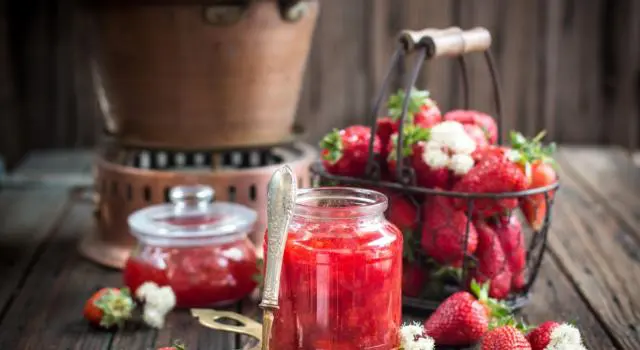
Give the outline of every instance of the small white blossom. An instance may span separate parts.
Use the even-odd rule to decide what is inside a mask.
[[[553,329],[550,335],[550,341],[545,350],[586,350],[582,343],[581,336],[579,330],[575,327],[569,324],[564,323],[560,325]]]
[[[166,314],[162,313],[155,309],[151,308],[145,307],[143,313],[143,321],[151,327],[159,329],[163,328]]]
[[[424,331],[423,327],[417,323],[412,323],[414,324],[405,325],[401,327],[400,332],[403,339],[409,339],[412,341],[417,337],[422,336]]]
[[[430,337],[424,335],[424,330],[423,326],[417,323],[412,323],[414,324],[405,325],[400,328],[401,344],[401,350],[432,350],[435,348],[435,344],[434,340]]]
[[[473,159],[470,155],[476,150],[476,143],[466,132],[463,125],[454,121],[446,121],[434,126],[431,130],[431,140],[426,143],[423,154],[423,159],[426,164],[435,169],[447,168],[453,171],[457,175],[465,175],[474,165]]]
[[[165,316],[176,306],[176,297],[170,286],[159,287],[155,282],[144,282],[136,291],[136,297],[144,302],[143,319],[150,327],[163,328]]]
[[[438,169],[448,167],[450,162],[450,157],[444,152],[440,148],[434,149],[433,148],[425,151],[422,156],[425,163],[434,169]]]
[[[470,171],[473,167],[475,163],[473,159],[470,155],[464,154],[456,154],[451,157],[450,164],[450,169],[457,175],[463,175]]]

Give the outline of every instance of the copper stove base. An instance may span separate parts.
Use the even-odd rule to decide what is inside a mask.
[[[81,240],[79,248],[82,255],[99,264],[114,268],[122,268],[136,243],[134,238],[129,233],[127,221],[129,214],[151,205],[166,203],[169,190],[175,185],[200,184],[211,186],[215,191],[215,200],[236,202],[250,207],[258,211],[258,219],[254,230],[250,236],[256,246],[258,253],[262,253],[262,244],[266,223],[266,196],[267,184],[273,172],[284,163],[290,165],[298,177],[299,187],[311,186],[310,164],[316,159],[317,154],[312,146],[304,143],[295,143],[268,148],[215,151],[185,151],[149,149],[134,149],[115,142],[108,142],[101,149],[95,163],[94,176],[96,229]]]

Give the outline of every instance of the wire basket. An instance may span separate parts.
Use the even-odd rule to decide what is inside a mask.
[[[500,87],[495,63],[490,51],[491,35],[485,28],[463,31],[457,27],[443,30],[427,29],[418,32],[403,31],[369,119],[371,133],[365,177],[340,176],[328,173],[320,162],[314,163],[310,169],[315,183],[322,185],[365,187],[381,191],[389,197],[388,218],[399,211],[412,220],[411,225],[403,224],[404,243],[403,304],[408,307],[428,311],[433,310],[451,293],[468,287],[472,278],[482,283],[491,282],[491,295],[506,302],[515,310],[526,304],[530,290],[538,274],[546,248],[553,202],[559,186],[557,181],[551,185],[518,192],[490,193],[468,193],[417,186],[416,174],[403,155],[403,130],[410,100],[410,91],[415,84],[425,61],[439,57],[456,57],[462,75],[464,109],[469,109],[469,83],[464,55],[473,52],[482,52],[491,75],[495,100],[495,117],[498,130],[502,130]],[[389,180],[374,153],[377,117],[396,68],[409,53],[415,53],[417,57],[404,87],[405,92],[395,149],[397,162],[393,180]],[[525,205],[534,212],[537,219],[533,225],[524,220],[521,209]],[[463,241],[450,240],[452,231],[465,232]],[[482,253],[478,252],[478,244],[483,244]],[[503,143],[498,133],[498,145]],[[501,250],[503,258],[495,252]]]

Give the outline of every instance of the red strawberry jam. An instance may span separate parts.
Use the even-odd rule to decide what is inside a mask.
[[[125,283],[133,292],[145,282],[154,282],[161,286],[171,286],[175,294],[178,307],[200,307],[226,304],[239,300],[251,293],[255,288],[254,276],[257,272],[255,246],[248,240],[247,235],[256,219],[256,214],[253,210],[237,204],[220,202],[209,203],[213,194],[210,188],[202,186],[174,188],[170,193],[173,204],[152,206],[141,210],[131,215],[129,222],[132,233],[140,243],[127,262],[123,274]]]
[[[401,321],[402,233],[384,218],[383,213],[387,206],[387,198],[376,191],[342,188],[321,188],[301,191],[298,195],[295,212],[289,230],[284,256],[279,297],[279,309],[276,313],[270,348],[287,350],[352,349],[372,349],[389,350],[398,348],[398,331]]]

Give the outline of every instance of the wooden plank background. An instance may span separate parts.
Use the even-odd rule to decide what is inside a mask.
[[[456,25],[466,28],[485,25],[494,35],[493,49],[501,76],[506,127],[519,129],[530,135],[545,128],[553,140],[566,143],[617,144],[630,148],[638,147],[640,91],[640,2],[636,0],[356,0],[321,0],[322,7],[299,106],[298,121],[309,131],[305,138],[314,143],[331,128],[364,121],[384,74],[399,30]],[[99,138],[102,122],[91,87],[87,61],[88,39],[82,30],[87,20],[71,0],[10,0],[0,9],[0,153],[12,164],[28,150],[36,148],[90,146]],[[459,71],[455,62],[443,60],[428,63],[418,86],[429,88],[445,110],[461,105],[461,85]],[[480,56],[469,57],[473,107],[493,113],[493,98],[488,72]]]

